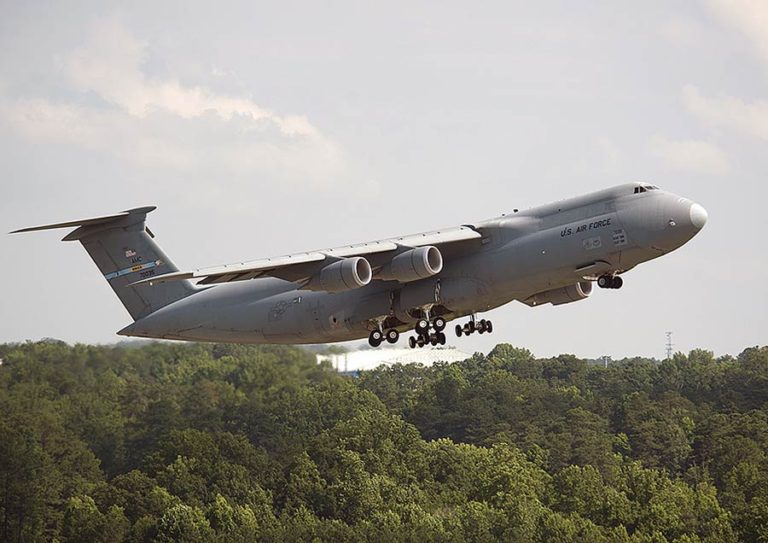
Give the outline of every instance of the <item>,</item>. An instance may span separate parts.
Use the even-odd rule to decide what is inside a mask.
[[[583,300],[592,294],[594,282],[601,288],[618,289],[623,285],[622,275],[636,266],[681,247],[704,227],[708,215],[701,205],[648,184],[631,183],[474,223],[384,240],[189,271],[179,271],[154,241],[154,235],[144,222],[154,207],[138,208],[107,216],[22,229],[15,232],[77,227],[62,239],[80,241],[134,320],[119,335],[195,341],[296,344],[334,342],[368,337],[371,346],[398,342],[402,332],[414,331],[409,340],[410,347],[445,344],[447,322],[469,316],[467,323],[454,325],[456,336],[493,332],[493,323],[476,315],[516,300],[532,307],[548,303],[556,305]]]

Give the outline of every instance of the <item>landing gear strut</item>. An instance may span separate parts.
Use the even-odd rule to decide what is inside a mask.
[[[608,275],[602,275],[597,279],[597,283],[600,288],[617,289],[621,288],[623,284],[623,280],[620,276]]]

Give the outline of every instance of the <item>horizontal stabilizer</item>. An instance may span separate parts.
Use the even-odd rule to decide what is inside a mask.
[[[144,206],[146,207],[135,208],[111,215],[93,218],[69,221],[25,228],[9,232],[10,234],[30,232],[71,227],[94,226],[104,224],[122,219],[135,214],[140,214],[144,215],[156,209],[156,206]]]

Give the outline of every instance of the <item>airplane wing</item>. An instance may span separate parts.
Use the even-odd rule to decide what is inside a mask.
[[[195,270],[174,272],[137,281],[134,285],[148,283],[155,284],[169,281],[190,280],[198,280],[197,284],[205,285],[247,280],[268,276],[298,282],[306,282],[323,267],[333,262],[350,257],[364,257],[370,262],[375,280],[377,271],[390,261],[393,256],[404,249],[431,246],[440,248],[463,241],[478,240],[482,238],[482,234],[471,225],[452,228],[354,245],[282,256]]]

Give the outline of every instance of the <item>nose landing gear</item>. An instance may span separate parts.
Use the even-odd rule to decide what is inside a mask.
[[[602,275],[597,279],[597,283],[600,288],[617,289],[621,288],[623,285],[623,280],[620,276],[614,275]]]

